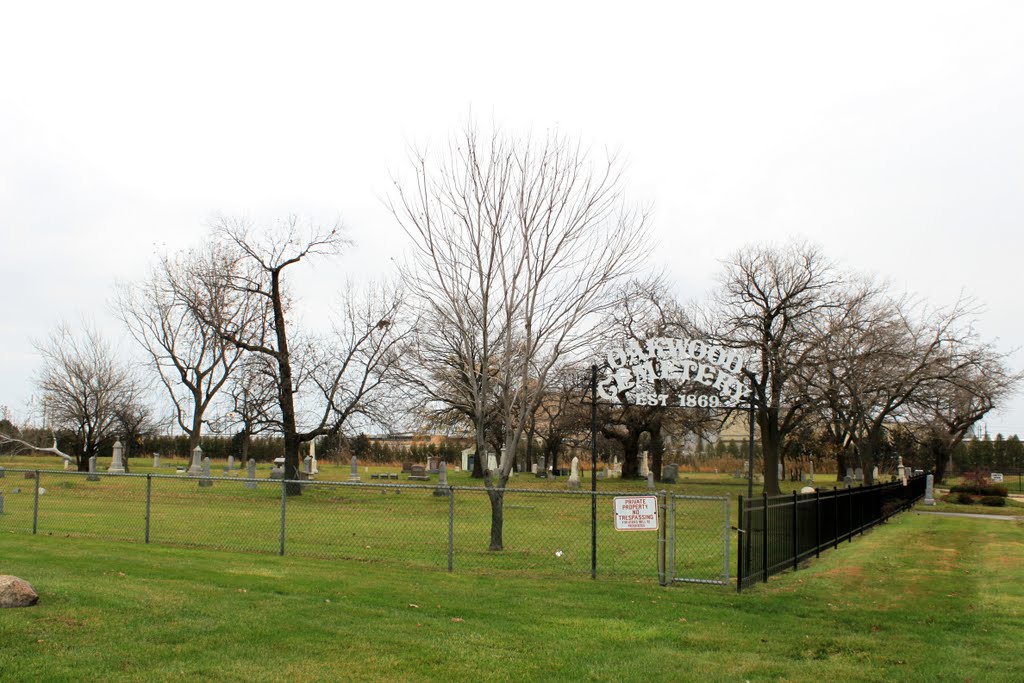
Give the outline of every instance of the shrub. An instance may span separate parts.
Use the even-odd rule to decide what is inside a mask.
[[[1008,494],[1008,488],[1003,485],[984,483],[966,483],[951,487],[951,493],[965,493],[983,496],[991,496],[1006,497]]]
[[[998,507],[1006,507],[1006,498],[998,495],[983,496],[979,501],[982,505]]]
[[[974,500],[970,494],[966,492],[958,492],[955,500],[958,504],[969,505],[973,504]]]

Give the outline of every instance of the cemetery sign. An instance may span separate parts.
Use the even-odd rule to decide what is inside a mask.
[[[735,407],[750,394],[750,389],[741,377],[747,361],[747,354],[741,350],[727,348],[698,339],[686,339],[658,337],[642,341],[630,340],[625,346],[608,352],[606,376],[597,384],[597,396],[608,401],[617,401],[621,395],[628,403],[636,405],[690,407]],[[655,382],[661,380],[665,384],[675,384],[681,389],[674,394],[656,390]]]

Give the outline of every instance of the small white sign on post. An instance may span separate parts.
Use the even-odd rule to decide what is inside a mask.
[[[993,472],[990,476],[991,481],[994,483],[1002,483],[1004,480],[1002,473],[997,473]]]
[[[631,496],[629,497],[614,497],[614,506],[615,529],[619,531],[652,530],[657,530],[659,525],[658,518],[658,500],[656,496]]]

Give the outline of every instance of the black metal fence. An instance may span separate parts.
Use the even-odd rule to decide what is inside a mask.
[[[740,524],[738,538],[738,564],[737,587],[740,591],[787,569],[796,569],[801,561],[820,556],[822,549],[837,548],[840,542],[851,542],[855,535],[886,520],[893,515],[912,506],[925,493],[926,475],[909,478],[906,487],[899,482],[840,489],[817,490],[813,493],[755,497],[751,499],[739,498]]]

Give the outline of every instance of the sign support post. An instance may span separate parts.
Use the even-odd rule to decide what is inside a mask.
[[[594,363],[591,368],[591,431],[592,453],[591,484],[592,512],[591,527],[592,564],[591,569],[592,579],[596,580],[597,568],[597,512],[596,477],[597,471],[596,467],[598,454],[597,437],[597,384],[598,366]]]

